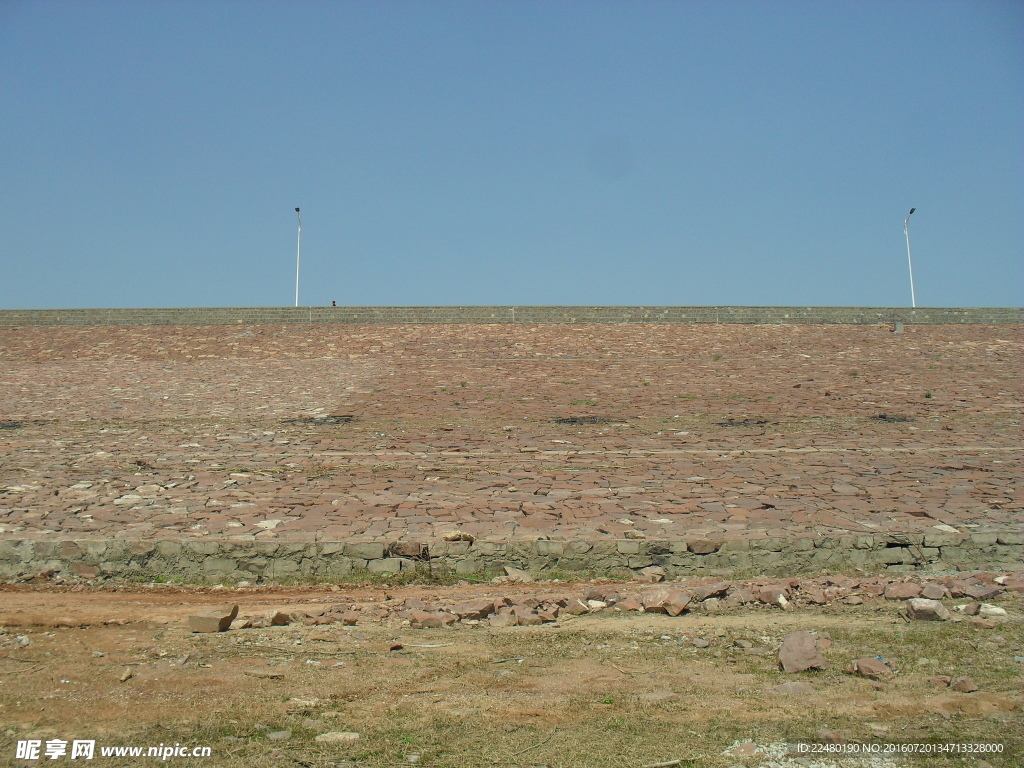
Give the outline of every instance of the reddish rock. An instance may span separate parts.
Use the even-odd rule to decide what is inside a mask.
[[[543,620],[537,612],[531,608],[524,606],[515,606],[512,610],[513,614],[515,615],[520,626],[533,626],[542,624]]]
[[[717,552],[722,547],[722,542],[713,540],[701,539],[697,539],[687,542],[688,549],[695,554],[703,555]]]
[[[1003,592],[1002,588],[994,585],[972,584],[968,584],[964,591],[964,596],[977,601],[986,601],[998,596]]]
[[[855,661],[848,670],[848,671],[873,680],[888,680],[893,678],[894,674],[887,664],[880,660],[875,658],[865,658]]]
[[[484,599],[477,599],[464,602],[453,606],[449,611],[462,619],[483,619],[495,612],[495,606],[493,601]]]
[[[549,607],[544,607],[538,610],[537,613],[543,623],[551,623],[557,621],[560,610],[558,606],[551,606]]]
[[[978,686],[968,677],[961,677],[951,682],[950,687],[951,689],[962,693],[971,693],[979,690]]]
[[[782,606],[788,602],[789,595],[788,590],[784,587],[776,585],[770,585],[761,588],[758,592],[758,600],[764,604]]]
[[[623,611],[644,611],[645,607],[641,599],[634,597],[630,597],[616,604],[617,608]]]
[[[716,583],[701,586],[694,588],[692,592],[692,600],[695,602],[702,602],[707,599],[712,598],[723,597],[727,592],[729,586],[727,582],[721,581]]]
[[[671,595],[669,599],[665,604],[665,611],[670,616],[677,616],[684,612],[689,606],[691,599],[690,593],[683,590],[671,590]]]
[[[940,687],[949,687],[952,681],[951,677],[944,675],[936,675],[928,678],[929,682]]]
[[[757,596],[751,589],[745,588],[741,588],[735,589],[730,593],[729,598],[739,604],[748,604],[757,601]]]
[[[581,615],[586,613],[590,610],[589,607],[585,601],[578,598],[570,598],[565,606],[563,612],[570,615]]]
[[[922,592],[922,588],[917,584],[906,582],[897,582],[892,584],[885,590],[884,597],[890,600],[905,600],[919,597]]]
[[[267,624],[270,626],[286,626],[292,623],[292,616],[286,612],[275,610],[271,610],[267,616]]]
[[[665,613],[665,603],[669,600],[671,590],[664,588],[644,592],[639,599],[646,613]]]
[[[825,592],[820,589],[809,589],[804,594],[806,600],[810,603],[818,605],[826,604],[829,599]]]
[[[403,613],[410,622],[411,628],[438,628],[443,626],[443,621],[440,615],[423,611],[415,610],[411,610]]]
[[[854,589],[860,585],[859,581],[846,576],[830,576],[825,579],[825,583],[828,585],[844,589]]]
[[[790,634],[785,637],[779,652],[779,662],[783,670],[790,673],[805,671],[809,669],[827,670],[828,665],[827,661],[820,651],[816,638],[808,631],[799,631]]]
[[[948,591],[943,587],[937,584],[928,584],[923,587],[921,591],[921,597],[934,600],[940,600],[948,595]]]

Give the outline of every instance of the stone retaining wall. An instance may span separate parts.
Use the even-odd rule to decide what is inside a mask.
[[[705,323],[777,324],[798,323],[833,324],[1021,324],[1024,314],[1022,308],[790,307],[704,306],[700,307],[668,306],[645,307],[635,306],[425,306],[417,307],[322,307],[87,309],[0,310],[0,326],[177,325],[209,325],[287,323],[426,323],[449,324],[476,323]]]
[[[316,582],[374,573],[393,573],[427,567],[486,577],[501,572],[506,564],[543,577],[582,571],[624,576],[650,565],[664,566],[669,578],[706,575],[740,577],[750,574],[773,576],[844,571],[890,572],[1018,569],[1024,560],[1024,532],[960,534],[852,535],[847,537],[713,541],[606,540],[597,542],[569,541],[442,542],[427,544],[364,542],[307,542],[185,540],[0,540],[0,579],[31,577],[48,570],[66,577],[177,581],[196,584],[247,581],[253,583]]]

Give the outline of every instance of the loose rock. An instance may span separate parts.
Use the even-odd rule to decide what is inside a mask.
[[[920,596],[928,599],[939,600],[947,596],[948,596],[948,591],[942,586],[935,584],[928,584],[922,588]]]
[[[919,585],[912,583],[903,583],[897,582],[889,586],[884,593],[885,598],[891,600],[903,600],[920,597],[922,589]]]
[[[805,671],[809,669],[827,670],[828,665],[827,661],[819,649],[816,638],[808,631],[799,631],[790,634],[785,637],[779,652],[780,665],[784,671],[791,673]]]
[[[357,742],[360,738],[360,734],[353,732],[326,732],[315,737],[315,741],[321,743],[344,744],[349,744]]]
[[[950,612],[940,601],[923,598],[913,598],[907,601],[907,609],[908,617],[915,620],[943,621],[948,620],[951,616]]]
[[[978,686],[968,677],[960,677],[950,684],[950,689],[963,693],[971,693],[979,690]]]
[[[267,617],[267,621],[270,626],[286,626],[292,623],[292,618],[290,614],[282,611],[272,610]]]
[[[195,633],[210,633],[227,631],[233,620],[237,617],[239,609],[237,605],[230,605],[190,615],[188,621],[191,631]]]
[[[870,679],[879,681],[892,679],[894,674],[887,664],[880,660],[875,658],[865,658],[855,661],[848,670],[848,671]]]

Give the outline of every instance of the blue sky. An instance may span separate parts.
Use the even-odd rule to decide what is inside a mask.
[[[918,306],[1020,306],[1024,297],[1024,8],[1020,2],[347,2],[67,2],[0,0],[0,307],[233,306],[291,305],[295,300],[295,206],[303,207],[301,304],[593,304],[910,305],[903,220],[909,208]]]

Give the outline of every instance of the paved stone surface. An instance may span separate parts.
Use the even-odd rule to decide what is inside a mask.
[[[897,335],[886,326],[786,325],[321,325],[70,327],[0,327],[0,538],[216,539],[359,543],[432,542],[457,529],[477,540],[549,539],[548,548],[570,540],[684,539],[711,552],[765,539],[902,533],[975,535],[1022,530],[1020,361],[1024,337],[1020,326],[910,326]],[[393,571],[416,559],[412,550],[367,556]]]

